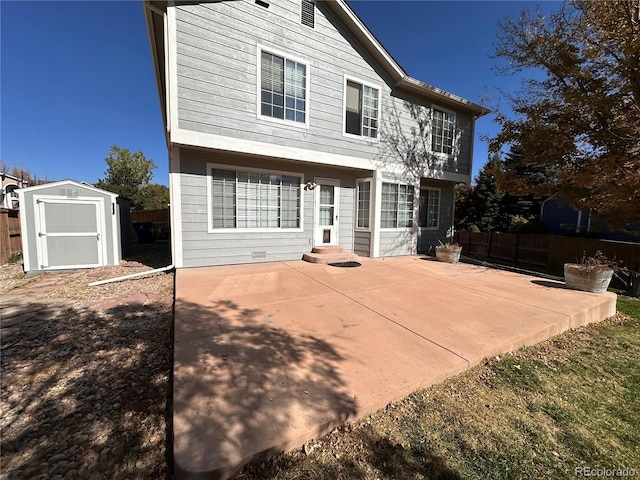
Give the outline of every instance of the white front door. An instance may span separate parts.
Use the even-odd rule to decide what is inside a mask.
[[[333,245],[338,245],[338,222],[340,183],[338,179],[316,178],[315,182],[317,185],[315,189],[315,211],[314,234],[314,246]]]
[[[40,270],[99,267],[103,265],[106,252],[103,238],[104,226],[102,203],[101,199],[64,199],[40,197],[34,196],[38,258]]]

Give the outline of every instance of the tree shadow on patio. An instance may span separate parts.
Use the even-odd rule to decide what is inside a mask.
[[[304,333],[294,335],[271,325],[272,320],[260,310],[243,308],[230,301],[217,301],[207,308],[177,299],[176,308],[174,390],[174,458],[176,471],[196,473],[210,472],[212,477],[232,474],[248,462],[260,462],[272,455],[301,445],[308,438],[320,435],[352,417],[356,411],[355,399],[350,396],[339,372],[339,366],[343,358],[329,343]]]

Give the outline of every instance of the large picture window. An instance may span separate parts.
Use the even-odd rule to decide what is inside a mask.
[[[398,228],[413,227],[414,186],[400,184],[382,183],[381,228]]]
[[[432,151],[437,153],[452,154],[453,150],[455,130],[455,114],[450,112],[434,109],[432,117]]]
[[[219,168],[211,168],[211,228],[216,229],[235,228],[276,229],[300,228],[301,224],[300,188],[301,177],[297,176],[255,171],[228,170]]]
[[[372,138],[377,138],[378,128],[379,96],[379,89],[350,80],[346,80],[345,107],[345,133]]]
[[[260,112],[262,116],[270,117],[300,123],[306,123],[307,115],[307,65],[266,51],[261,51],[260,58]]]

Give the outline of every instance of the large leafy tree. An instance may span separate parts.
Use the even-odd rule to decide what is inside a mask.
[[[133,209],[140,210],[145,208],[145,192],[148,188],[153,174],[152,170],[156,168],[156,166],[152,159],[147,159],[141,151],[134,153],[125,148],[121,148],[115,145],[111,147],[109,154],[105,159],[108,166],[104,179],[100,179],[96,185],[97,187],[123,196],[131,200]]]
[[[508,98],[513,115],[496,113],[501,130],[491,142],[490,147],[495,152],[508,145],[518,150],[519,157],[507,165],[500,179],[503,190],[542,194],[559,193],[579,209],[590,208],[613,226],[640,219],[640,2],[636,0],[612,1],[576,0],[564,4],[561,10],[549,16],[524,11],[518,19],[508,19],[502,23],[496,48],[496,57],[506,61],[506,66],[498,69],[503,73],[515,73],[537,68],[545,74],[542,79],[530,79],[525,83],[522,91]],[[540,174],[532,181],[532,170]]]
[[[169,188],[163,185],[155,184],[150,184],[141,191],[142,205],[142,209],[147,210],[168,208],[168,206],[170,197]]]

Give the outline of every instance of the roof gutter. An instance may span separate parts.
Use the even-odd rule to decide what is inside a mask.
[[[445,106],[449,106],[459,110],[463,110],[477,117],[491,113],[488,109],[458,96],[408,76],[405,76],[396,82],[395,88],[406,90],[430,99]]]

